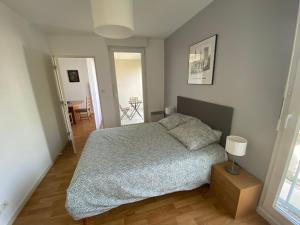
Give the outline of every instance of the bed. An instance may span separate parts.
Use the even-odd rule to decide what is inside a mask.
[[[77,220],[97,215],[124,204],[139,201],[148,198],[173,192],[194,189],[209,182],[210,173],[212,165],[226,160],[226,155],[223,147],[226,137],[230,132],[233,109],[229,107],[209,103],[178,96],[177,103],[177,112],[199,118],[213,128],[222,131],[222,136],[220,144],[212,144],[198,151],[187,151],[186,147],[172,136],[168,132],[162,125],[156,122],[116,128],[105,129],[93,132],[88,139],[68,189],[67,194],[66,207],[71,216]]]

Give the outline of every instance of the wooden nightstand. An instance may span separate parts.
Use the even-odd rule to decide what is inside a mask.
[[[217,198],[226,209],[232,214],[234,218],[239,218],[251,213],[253,213],[256,209],[257,204],[261,191],[262,187],[262,183],[256,178],[241,168],[240,175],[231,175],[225,171],[224,166],[231,162],[223,162],[225,163],[217,164],[212,166],[211,182],[210,186],[216,195]]]

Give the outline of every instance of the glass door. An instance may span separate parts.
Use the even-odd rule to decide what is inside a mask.
[[[293,87],[287,94],[289,98],[287,106],[283,108],[283,114],[281,123],[279,130],[278,135],[265,184],[265,186],[261,202],[258,209],[260,212],[270,219],[271,224],[277,224],[288,225],[293,224],[300,225],[300,131],[300,88],[300,66],[299,68],[299,72],[295,78]]]
[[[291,158],[284,177],[279,195],[275,204],[275,209],[295,224],[300,224],[300,134],[298,130],[295,144]]]
[[[289,225],[295,224],[300,225],[300,100],[300,32],[300,17],[298,12],[298,18],[291,63],[284,96],[283,105],[277,128],[278,133],[271,158],[267,176],[265,180],[264,188],[257,211],[272,224]]]

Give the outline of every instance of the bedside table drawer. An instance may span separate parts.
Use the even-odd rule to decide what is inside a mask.
[[[222,204],[222,205],[226,206],[226,209],[230,212],[231,216],[232,214],[235,218],[237,206],[237,201],[235,201],[224,192],[221,190],[215,190],[215,194],[217,198]]]
[[[224,197],[226,195],[232,200],[237,202],[239,199],[240,194],[240,190],[230,183],[226,178],[222,176],[222,174],[217,173],[213,168],[212,170],[211,183],[213,187],[213,189],[216,189],[215,192],[220,192],[224,193]]]

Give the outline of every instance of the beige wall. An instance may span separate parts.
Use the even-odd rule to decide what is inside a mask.
[[[11,223],[36,186],[52,164],[53,161],[66,143],[66,137],[63,118],[59,108],[59,104],[55,88],[55,84],[49,52],[46,40],[42,34],[34,29],[27,21],[13,12],[0,1],[0,25],[1,29],[0,42],[0,52],[1,56],[0,65],[0,102],[1,106],[0,127],[0,202],[7,201],[8,205],[2,212],[0,218],[0,224],[6,225]]]
[[[129,103],[128,102],[130,97],[137,97],[141,100],[143,100],[142,74],[141,61],[142,60],[128,59],[116,59],[115,61],[116,73],[118,90],[118,94],[119,102],[122,107],[129,107]]]
[[[89,36],[49,36],[48,38],[51,51],[55,56],[82,57],[94,57],[95,61],[96,67],[101,105],[102,110],[104,127],[111,127],[118,126],[117,113],[118,112],[114,101],[113,84],[111,69],[112,69],[109,56],[109,47],[139,47],[145,49],[146,79],[147,86],[148,118],[151,111],[163,109],[164,105],[164,41],[159,39],[136,38],[123,40],[107,40],[97,36],[91,35]]]

